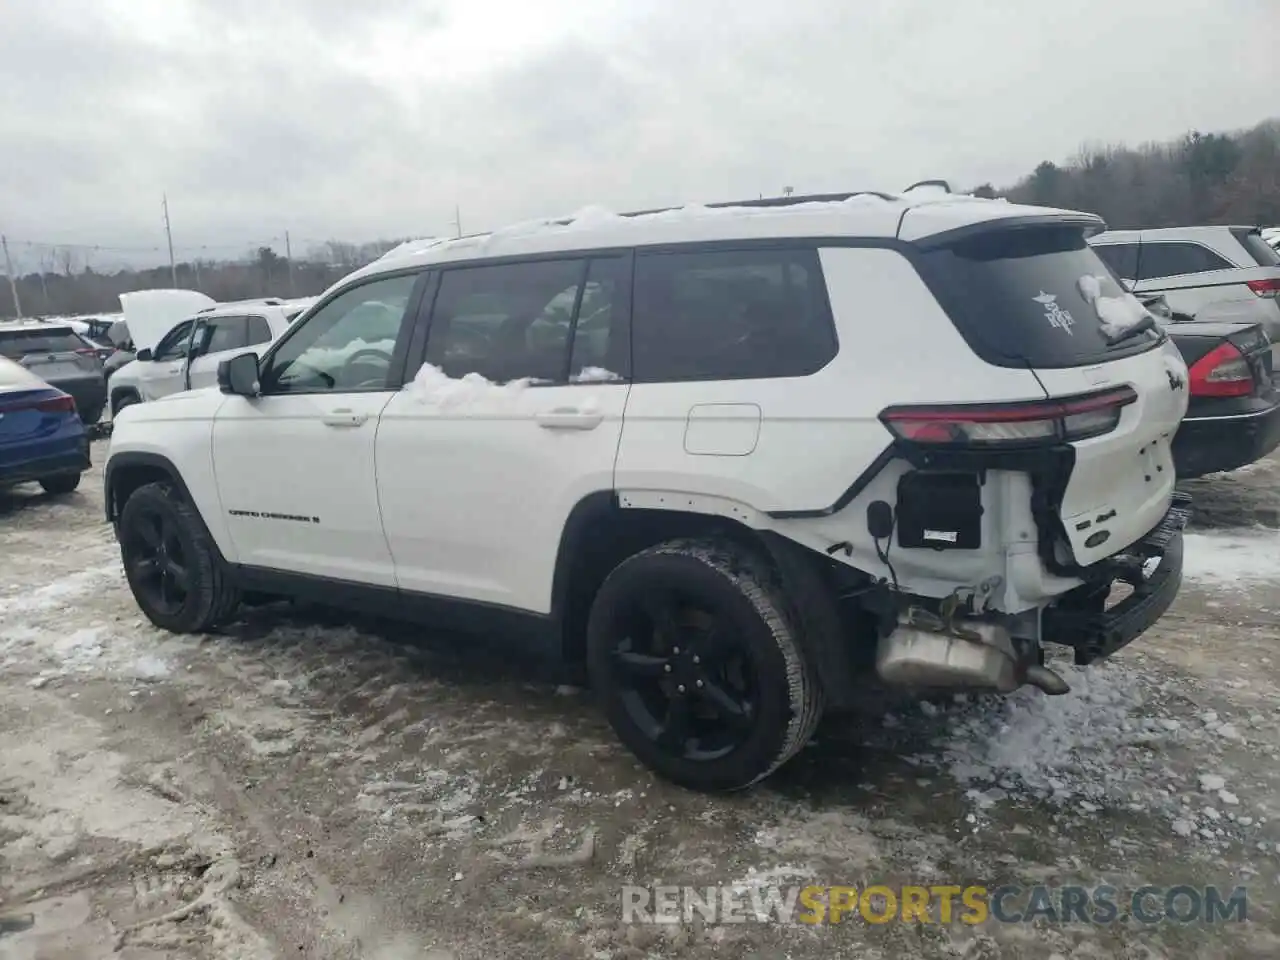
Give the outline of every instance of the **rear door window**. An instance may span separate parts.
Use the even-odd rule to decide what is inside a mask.
[[[1052,368],[1089,365],[1147,350],[1161,340],[1160,332],[1147,332],[1111,345],[1107,331],[1138,322],[1146,312],[1121,286],[1120,279],[1086,242],[1079,226],[1041,228],[985,232],[923,254],[920,265],[925,278],[963,337],[984,360],[997,365]]]
[[[212,319],[206,322],[211,329],[205,349],[207,353],[218,353],[245,347],[248,343],[246,329],[248,318],[241,316],[234,317],[220,317]]]
[[[53,328],[49,329],[0,331],[0,354],[11,359],[18,359],[30,354],[47,354],[78,351],[87,348],[85,343],[71,328]]]
[[[1280,266],[1280,254],[1263,238],[1258,230],[1238,229],[1231,232],[1259,266]]]
[[[1202,273],[1234,268],[1233,264],[1208,248],[1196,243],[1163,241],[1144,241],[1141,246],[1139,261],[1140,279],[1147,280]]]

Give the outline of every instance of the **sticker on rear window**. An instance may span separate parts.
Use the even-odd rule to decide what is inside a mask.
[[[1058,304],[1056,295],[1048,294],[1042,290],[1033,299],[1045,309],[1045,316],[1050,326],[1061,329],[1069,335],[1075,336],[1072,327],[1075,322],[1071,313]]]

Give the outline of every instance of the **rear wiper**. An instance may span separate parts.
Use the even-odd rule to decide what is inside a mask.
[[[1148,331],[1157,329],[1158,323],[1153,314],[1147,313],[1140,321],[1107,338],[1107,346],[1115,346]]]

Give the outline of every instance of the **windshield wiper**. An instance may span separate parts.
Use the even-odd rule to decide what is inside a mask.
[[[1147,313],[1140,321],[1107,338],[1107,346],[1115,346],[1148,331],[1157,329],[1158,323],[1153,314]]]

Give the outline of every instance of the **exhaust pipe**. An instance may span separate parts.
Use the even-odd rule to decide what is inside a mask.
[[[1047,695],[1054,696],[1064,695],[1070,691],[1070,687],[1066,680],[1054,670],[1039,664],[1033,664],[1026,667],[1024,674],[1025,682],[1038,688]]]
[[[1068,694],[1070,687],[1062,676],[1048,667],[1019,658],[1007,629],[997,624],[968,620],[950,630],[939,620],[935,625],[927,614],[920,616],[909,611],[891,634],[880,641],[877,653],[877,674],[887,683],[906,687],[936,689],[983,690],[1010,693],[1024,685],[1032,685],[1049,696]]]

